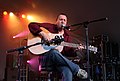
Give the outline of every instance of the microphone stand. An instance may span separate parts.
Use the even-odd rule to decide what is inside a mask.
[[[74,26],[83,25],[83,26],[85,29],[85,34],[86,38],[85,36],[86,40],[86,47],[87,59],[87,63],[88,77],[88,81],[90,81],[90,77],[91,79],[90,74],[90,61],[89,48],[89,42],[88,29],[88,24],[95,22],[101,21],[108,20],[108,18],[99,18],[101,19],[91,20],[93,21],[88,21],[76,24],[71,25],[65,28],[68,28],[72,26]]]
[[[88,25],[87,27],[88,23],[84,23],[83,25],[85,29],[86,41],[86,46],[87,58],[87,64],[88,76],[88,81],[90,81],[90,59],[89,56],[90,58],[89,53],[89,47],[88,49],[89,45],[89,41],[88,30]]]
[[[37,43],[27,46],[25,46],[13,49],[11,49],[5,52],[9,53],[13,52],[18,51],[18,76],[16,81],[21,81],[21,76],[20,71],[21,67],[22,55],[23,54],[25,49],[29,48],[36,45],[42,44],[44,43]]]

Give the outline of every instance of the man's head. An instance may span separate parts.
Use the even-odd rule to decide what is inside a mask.
[[[56,24],[60,29],[62,26],[66,26],[67,22],[67,18],[66,14],[62,13],[60,13],[57,18],[56,20]]]

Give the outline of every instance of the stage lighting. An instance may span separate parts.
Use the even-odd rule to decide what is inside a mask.
[[[16,38],[16,36],[13,36],[13,38]]]
[[[27,17],[28,20],[33,20],[33,17],[29,15]]]
[[[6,10],[5,12],[4,10],[3,15],[7,15],[8,14]]]
[[[26,15],[22,14],[22,18],[26,18]]]
[[[30,60],[27,60],[27,63],[30,64]]]
[[[13,12],[10,12],[9,14],[10,16],[14,16]]]

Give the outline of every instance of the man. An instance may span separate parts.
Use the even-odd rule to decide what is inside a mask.
[[[67,55],[73,54],[75,53],[75,49],[74,49],[71,47],[64,47],[61,53],[60,51],[59,51],[55,48],[50,50],[46,52],[41,55],[42,57],[42,61],[41,59],[39,60],[43,62],[41,63],[42,65],[43,66],[49,66],[53,69],[57,69],[61,74],[62,72],[62,75],[63,81],[72,81],[73,76],[76,76],[81,78],[86,79],[88,75],[86,71],[81,69],[80,68],[78,65],[69,60],[62,55],[68,54]],[[46,41],[51,41],[50,35],[48,35],[45,33],[44,32],[41,28],[42,27],[48,30],[50,33],[55,34],[63,34],[64,40],[66,42],[70,42],[70,38],[68,34],[66,28],[65,30],[63,26],[66,26],[67,24],[67,18],[66,14],[62,13],[58,15],[56,22],[56,24],[47,23],[43,23],[31,22],[28,26],[31,33],[35,36],[41,36],[39,37],[43,36],[41,37]]]

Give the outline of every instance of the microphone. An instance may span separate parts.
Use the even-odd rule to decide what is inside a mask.
[[[70,26],[65,26],[67,25],[63,24],[60,26],[64,29],[70,30]]]

